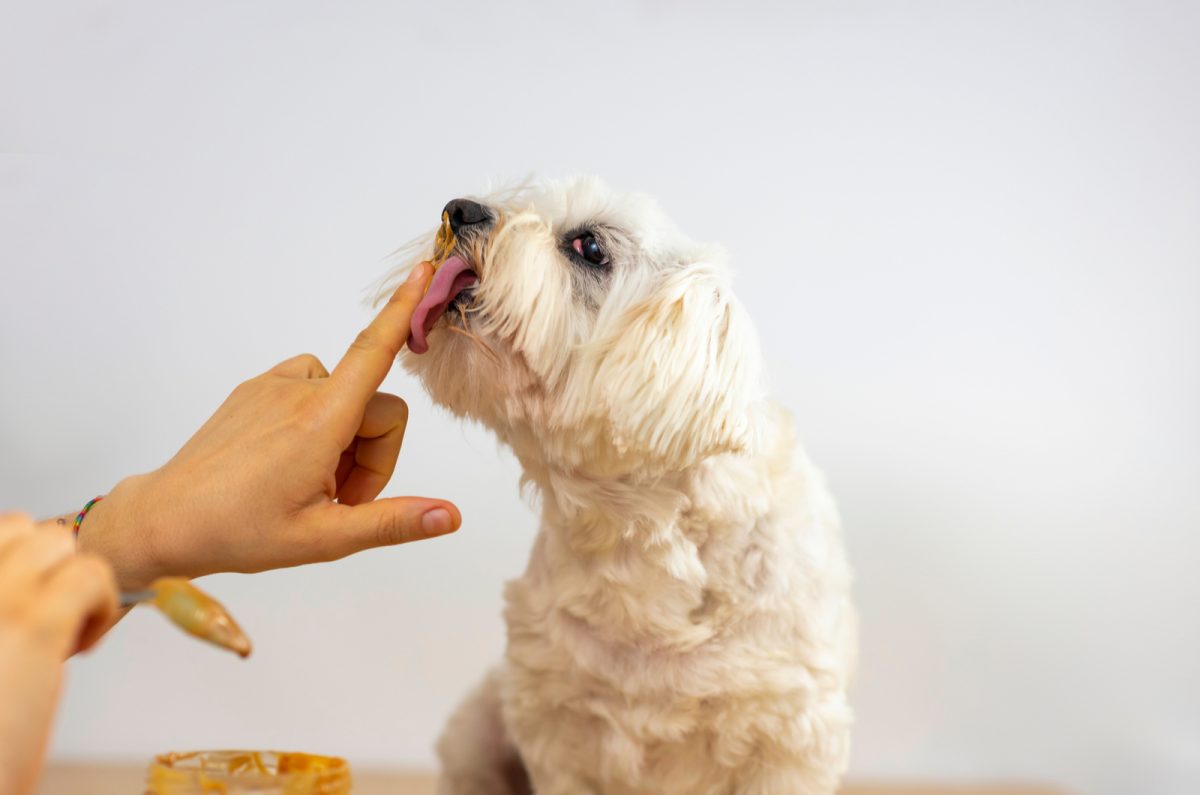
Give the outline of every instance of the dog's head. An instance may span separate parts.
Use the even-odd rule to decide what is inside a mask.
[[[744,450],[751,442],[750,406],[760,397],[757,341],[751,324],[731,291],[720,251],[688,241],[647,196],[614,194],[593,178],[547,183],[477,199],[455,199],[445,206],[443,218],[453,234],[438,237],[453,244],[415,315],[403,364],[422,378],[433,398],[459,415],[481,420],[512,446],[524,462],[596,476],[658,473],[686,468],[713,454]]]

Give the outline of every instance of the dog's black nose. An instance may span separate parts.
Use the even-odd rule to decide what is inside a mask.
[[[456,234],[465,227],[483,223],[492,219],[484,206],[474,201],[459,198],[452,200],[445,205],[443,212],[448,216],[451,228]]]

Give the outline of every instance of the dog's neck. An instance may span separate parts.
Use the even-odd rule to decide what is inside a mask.
[[[540,579],[562,613],[584,630],[611,643],[633,643],[643,647],[691,648],[709,639],[737,616],[733,606],[749,604],[752,585],[737,571],[751,546],[763,547],[764,540],[756,530],[771,507],[766,490],[780,467],[776,455],[724,455],[711,457],[686,470],[649,477],[616,476],[600,477],[547,465],[539,456],[519,453],[526,479],[542,496],[542,527],[525,576]]]
[[[571,468],[561,468],[538,461],[523,459],[524,481],[535,487],[542,498],[542,515],[547,531],[554,533],[567,551],[583,560],[594,562],[615,552],[626,554],[646,545],[641,542],[670,528],[680,528],[680,519],[690,501],[689,496],[694,490],[695,471],[672,472],[651,477],[622,475],[600,476]]]

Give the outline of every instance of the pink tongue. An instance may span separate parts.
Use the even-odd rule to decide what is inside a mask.
[[[411,322],[411,335],[408,340],[408,347],[413,353],[422,354],[428,350],[427,335],[450,304],[459,293],[478,282],[478,275],[458,256],[452,256],[441,265],[436,272],[425,295],[415,310]]]

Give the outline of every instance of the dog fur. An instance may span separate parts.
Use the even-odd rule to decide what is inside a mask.
[[[505,658],[454,712],[438,745],[444,795],[830,795],[847,765],[851,716],[845,693],[856,653],[856,622],[836,509],[819,473],[798,449],[790,416],[764,397],[758,343],[752,324],[731,290],[722,250],[687,239],[646,196],[615,193],[593,178],[575,178],[477,198],[494,220],[459,237],[458,246],[480,277],[458,313],[448,311],[431,333],[429,353],[401,357],[440,405],[489,427],[514,451],[541,506],[541,523],[527,568],[505,591],[508,642]],[[572,239],[592,233],[609,257],[608,267],[594,267],[572,253]],[[428,255],[428,238],[413,248],[414,260]],[[449,333],[451,324],[475,335]]]

